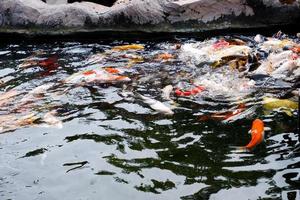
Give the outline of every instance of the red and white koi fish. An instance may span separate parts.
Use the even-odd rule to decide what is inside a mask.
[[[109,70],[97,69],[84,71],[76,73],[72,75],[64,80],[64,83],[71,84],[90,83],[94,82],[103,83],[109,83],[124,82],[128,82],[132,80],[129,77],[121,75],[113,74],[119,72],[117,69],[113,70],[110,68]]]
[[[59,66],[57,62],[58,60],[58,56],[56,55],[54,55],[46,59],[42,60],[38,60],[34,59],[35,60],[30,59],[26,60],[21,64],[18,66],[21,68],[28,68],[36,66],[40,66],[40,67],[49,71],[55,70]]]
[[[197,86],[195,87],[190,90],[182,91],[184,90],[177,89],[175,90],[175,94],[178,96],[191,96],[196,95],[206,89],[202,86]]]
[[[240,104],[234,111],[230,111],[226,112],[211,114],[213,115],[205,115],[200,117],[199,120],[202,121],[206,121],[210,119],[217,120],[223,121],[221,120],[229,121],[234,117],[241,114],[246,108],[245,104]]]

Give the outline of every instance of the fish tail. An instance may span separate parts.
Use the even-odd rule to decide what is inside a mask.
[[[145,98],[144,96],[135,91],[133,91],[134,96],[139,99],[142,100],[146,99]]]
[[[249,148],[248,150],[245,146],[230,146],[232,150],[232,152],[236,153],[240,153],[249,152]]]
[[[236,150],[243,152],[247,152],[250,150],[245,146],[240,146],[236,148],[238,149]]]

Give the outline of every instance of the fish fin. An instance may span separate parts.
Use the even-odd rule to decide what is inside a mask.
[[[249,152],[249,148],[248,150],[245,146],[230,146],[233,150],[230,152],[235,153],[240,153]]]
[[[245,147],[248,149],[252,149],[262,142],[263,140],[264,139],[260,137],[260,134],[252,134],[252,137],[250,141]]]
[[[293,115],[292,111],[288,109],[283,109],[282,112],[283,112],[290,117],[294,116]]]
[[[170,100],[169,102],[171,106],[171,109],[175,109],[179,107],[180,105],[181,104],[174,102],[176,101]]]
[[[145,100],[146,98],[146,97],[135,91],[133,91],[133,95],[138,99],[141,100]]]

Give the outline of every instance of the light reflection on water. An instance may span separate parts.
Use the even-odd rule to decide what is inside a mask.
[[[56,108],[63,123],[63,129],[40,127],[26,127],[0,134],[0,199],[74,199],[231,199],[255,199],[260,198],[283,199],[295,195],[299,198],[299,136],[294,132],[296,124],[296,116],[288,117],[279,112],[265,117],[259,108],[255,116],[264,118],[270,130],[266,132],[266,141],[251,152],[239,152],[233,147],[245,145],[249,139],[248,131],[251,124],[251,119],[241,119],[231,123],[224,123],[212,120],[205,122],[197,120],[197,113],[221,108],[228,109],[228,102],[222,102],[215,99],[195,99],[177,98],[180,105],[173,116],[166,116],[155,113],[150,108],[130,97],[124,98],[122,84],[102,84],[72,88],[60,97],[49,95],[33,103],[33,111],[40,114]],[[56,44],[14,45],[1,46],[0,52],[2,91],[14,88],[27,92],[39,85],[47,83],[57,83],[72,74],[86,68],[83,61],[90,55],[110,49],[111,44],[57,43]],[[160,88],[168,84],[176,82],[177,75],[181,73],[188,76],[194,70],[186,66],[176,59],[169,62],[161,62],[153,61],[152,57],[175,45],[171,42],[146,43],[146,50],[138,53],[145,58],[143,63],[136,63],[126,72],[134,81],[129,86],[160,100]],[[54,72],[46,73],[39,67],[22,70],[15,67],[36,50],[42,50],[47,54],[59,54],[59,68]],[[106,66],[123,67],[128,63],[128,59],[112,55],[100,64]],[[63,92],[65,86],[54,88],[51,92]],[[25,104],[20,112],[28,112]],[[175,55],[179,50],[168,50]],[[156,72],[162,68],[161,74]],[[14,104],[8,108],[15,108]]]

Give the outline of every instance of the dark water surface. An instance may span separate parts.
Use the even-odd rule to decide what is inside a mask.
[[[218,110],[229,108],[226,103],[214,99],[172,98],[179,105],[172,116],[157,113],[148,106],[125,94],[123,84],[102,84],[82,85],[73,87],[59,97],[50,95],[20,107],[20,99],[33,88],[48,83],[59,83],[67,77],[90,66],[84,64],[90,55],[103,52],[126,42],[120,41],[111,43],[105,42],[86,43],[80,42],[66,42],[30,44],[26,43],[0,45],[0,77],[3,83],[0,87],[1,93],[14,88],[24,93],[15,101],[1,108],[1,115],[5,116],[11,113],[20,117],[26,114],[34,113],[40,117],[49,111],[56,110],[58,119],[62,120],[63,128],[41,126],[38,120],[31,125],[0,133],[0,199],[30,200],[35,199],[93,200],[104,199],[122,200],[161,199],[240,199],[300,199],[300,165],[299,136],[296,131],[297,121],[296,112],[291,117],[281,112],[265,113],[259,104],[254,116],[243,118],[230,123],[211,120],[202,121],[196,116],[204,110]],[[178,74],[190,74],[194,70],[177,59],[170,61],[160,61],[154,59],[157,54],[168,52],[176,56],[179,50],[175,48],[176,41],[163,42],[142,42],[146,49],[129,53],[143,57],[143,61],[133,64],[125,69],[125,74],[134,81],[125,84],[128,91],[133,90],[163,102],[160,89],[169,84],[174,85],[178,78]],[[265,141],[251,152],[238,152],[235,147],[247,144],[250,139],[249,131],[254,118],[263,119],[267,128]],[[36,51],[44,51],[38,58],[47,58],[54,54],[58,55],[58,69],[48,71],[37,66],[32,68],[22,69],[18,66]],[[124,68],[131,60],[123,56],[112,54],[96,65]],[[65,85],[59,84],[47,93],[61,92],[67,89]],[[255,104],[258,100],[254,98],[250,103]],[[251,94],[249,98],[257,94]]]

